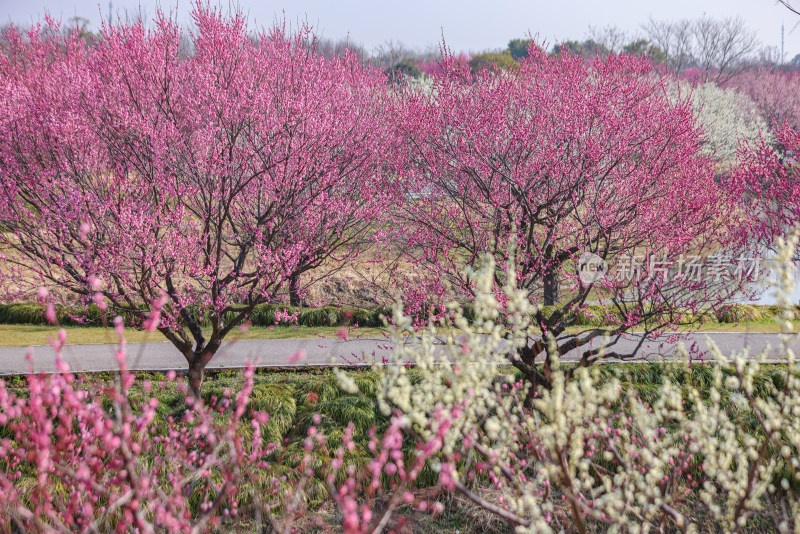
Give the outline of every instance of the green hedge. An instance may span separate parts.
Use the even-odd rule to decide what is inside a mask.
[[[772,321],[778,318],[781,312],[780,308],[776,306],[744,304],[727,304],[712,310],[699,311],[692,315],[700,323],[713,322],[725,324],[733,324],[743,322],[755,322]],[[584,326],[591,327],[606,326],[611,322],[620,322],[619,314],[610,310],[606,311],[601,306],[588,306],[576,313],[569,324],[576,326]],[[543,306],[542,310],[544,317],[548,317],[558,308],[554,306]],[[800,320],[800,306],[794,306],[791,310],[794,320]],[[470,318],[465,311],[465,317]]]
[[[44,316],[44,306],[32,303],[17,303],[15,304],[0,304],[0,324],[17,324],[46,325],[48,323]],[[69,326],[88,325],[99,325],[102,321],[101,319],[102,315],[100,311],[95,305],[90,305],[87,310],[83,310],[78,314],[73,311],[72,317],[66,309],[57,309],[56,314],[60,324]]]
[[[342,308],[330,306],[322,308],[303,308],[271,304],[263,304],[255,307],[250,316],[253,325],[265,327],[275,325],[275,312],[279,309],[286,309],[290,315],[299,311],[297,324],[310,327],[333,326],[347,326],[357,324],[361,327],[383,327],[382,316],[391,317],[391,309],[387,307],[371,310],[352,308]],[[699,322],[735,323],[747,321],[767,321],[775,319],[781,311],[775,306],[768,306],[737,304],[730,304],[699,314]],[[14,324],[47,325],[44,315],[44,306],[33,303],[18,303],[14,304],[0,304],[0,324]],[[65,309],[57,309],[57,317],[60,324],[68,326],[96,326],[102,324],[102,315],[96,305],[90,305],[86,311],[71,314]],[[599,306],[589,306],[576,314],[570,324],[577,326],[604,326],[608,324],[605,311]],[[468,304],[463,307],[464,316],[470,321],[474,319],[473,307]],[[127,325],[138,325],[138,320],[131,314],[123,314]],[[547,306],[542,308],[545,316],[549,316],[556,308]],[[794,320],[800,319],[800,307],[794,307]],[[209,326],[207,318],[202,325]],[[225,319],[232,319],[231,314]]]
[[[322,308],[303,308],[272,304],[258,305],[249,316],[254,326],[270,326],[275,325],[275,312],[279,309],[285,309],[291,316],[299,311],[297,323],[304,326],[341,326],[357,324],[361,327],[378,327],[383,326],[382,316],[391,317],[391,311],[388,307],[375,310],[369,310],[354,308],[341,308],[330,306]]]
[[[382,315],[391,317],[390,308],[381,308],[377,310],[369,310],[353,308],[339,308],[330,306],[322,308],[300,308],[271,304],[257,305],[249,316],[254,326],[275,326],[275,310],[286,309],[290,315],[299,311],[298,324],[305,326],[344,326],[357,324],[362,327],[383,327]],[[33,303],[17,303],[15,304],[0,304],[0,324],[17,324],[44,325],[48,324],[44,316],[45,306]],[[60,324],[68,326],[96,326],[102,324],[102,314],[95,305],[90,305],[87,310],[78,313],[64,309],[58,309],[56,314]],[[124,313],[126,324],[134,325],[139,322],[132,314]],[[203,321],[204,327],[209,325],[208,319]],[[226,318],[231,319],[232,313]]]

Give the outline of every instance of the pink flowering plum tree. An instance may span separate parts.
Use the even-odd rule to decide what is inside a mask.
[[[762,246],[776,251],[779,237],[785,237],[788,231],[795,227],[800,219],[800,181],[798,181],[798,154],[800,154],[800,132],[792,127],[788,121],[775,129],[774,138],[763,137],[751,143],[743,144],[739,151],[738,164],[727,180],[726,185],[729,190],[740,197],[740,201],[748,217],[757,222],[752,228],[756,231],[750,238]],[[799,256],[795,250],[795,260]]]
[[[728,86],[734,88],[750,97],[765,120],[771,124],[776,123],[780,125],[786,122],[795,129],[800,127],[800,74],[796,72],[784,72],[763,67],[746,71],[729,82]]]
[[[733,297],[745,276],[737,276],[738,262],[726,254],[738,253],[745,240],[731,230],[732,223],[743,224],[714,178],[712,161],[701,150],[704,138],[688,101],[671,102],[665,90],[666,81],[656,74],[646,60],[630,56],[610,56],[588,64],[572,54],[549,57],[534,48],[516,72],[472,75],[448,57],[444,74],[436,76],[431,92],[410,92],[399,108],[399,132],[409,149],[405,182],[407,199],[397,216],[409,230],[407,238],[413,261],[430,272],[425,290],[416,292],[428,307],[431,295],[466,297],[475,292],[470,274],[489,254],[497,266],[496,289],[508,284],[527,291],[531,301],[546,304],[535,312],[537,333],[525,347],[513,351],[513,363],[535,384],[549,384],[550,361],[539,367],[535,359],[576,351],[580,365],[588,365],[605,355],[624,358],[631,354],[613,348],[632,329],[654,334],[676,324],[695,322],[701,311]],[[609,328],[589,328],[579,333],[566,333],[566,328],[582,318],[587,325],[588,314]],[[547,344],[544,333],[557,337],[556,345]]]
[[[297,295],[299,277],[326,262],[347,261],[374,229],[392,190],[383,183],[388,152],[384,113],[385,80],[349,54],[327,59],[313,52],[314,35],[306,28],[292,36],[280,27],[252,36],[241,15],[225,16],[210,8],[197,7],[193,14],[196,30],[182,46],[181,28],[160,14],[151,30],[139,22],[102,28],[102,36],[91,48],[73,37],[40,38],[35,29],[25,35],[10,29],[0,61],[0,219],[4,263],[1,283],[11,299],[47,285],[134,318],[164,334],[187,359],[191,391],[199,393],[203,370],[232,329],[245,322],[251,309],[291,287]],[[161,312],[157,321],[149,316],[155,303]]]

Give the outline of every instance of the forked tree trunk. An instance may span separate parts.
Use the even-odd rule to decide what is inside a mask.
[[[211,318],[213,332],[210,339],[206,341],[199,324],[183,309],[182,314],[194,339],[192,342],[185,334],[179,335],[163,325],[157,327],[165,336],[183,355],[188,365],[187,379],[189,391],[194,398],[200,398],[205,368],[221,346],[223,339],[233,326],[240,325],[246,314],[251,312],[255,304],[251,304],[247,309],[238,315],[234,322],[230,323],[224,328],[220,329],[221,320],[218,315]]]
[[[524,401],[525,406],[531,408],[536,397],[537,392],[541,395],[542,390],[550,390],[552,383],[552,370],[549,361],[549,347],[542,340],[538,340],[531,345],[527,345],[517,351],[517,358],[512,359],[512,365],[522,372],[524,379],[528,388]],[[545,361],[540,363],[536,363],[536,359],[543,351],[545,355]]]
[[[184,354],[190,367],[187,375],[189,390],[194,398],[200,398],[205,369],[208,364],[221,345],[222,338],[213,338],[199,350],[190,351]]]

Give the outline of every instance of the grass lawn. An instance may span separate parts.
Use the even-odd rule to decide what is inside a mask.
[[[683,332],[719,332],[780,333],[781,329],[780,325],[774,321],[761,321],[757,322],[744,322],[735,324],[727,323],[708,323],[698,326],[682,327],[674,329]],[[800,325],[800,321],[792,321],[793,331],[797,332]]]
[[[245,334],[235,330],[227,339],[250,340],[293,339],[335,337],[343,327],[313,327],[303,326],[293,327],[277,326],[273,328],[265,327],[252,327]],[[52,326],[40,325],[0,325],[0,346],[23,346],[48,344],[48,338],[53,337],[58,330]],[[707,323],[690,327],[682,327],[677,330],[684,332],[739,332],[762,333],[780,333],[780,325],[770,320],[755,322],[745,322],[734,324]],[[66,326],[67,338],[69,344],[109,343],[113,344],[117,342],[117,338],[112,328],[94,327]],[[151,333],[127,328],[125,335],[127,342],[161,342],[166,340],[158,331]],[[364,337],[382,337],[388,334],[385,328],[377,328],[360,327],[348,329],[349,338]],[[567,333],[575,333],[587,330],[592,327],[575,326],[567,328]],[[793,322],[795,332],[800,330],[800,321]]]
[[[781,328],[779,324],[770,320],[755,322],[727,323],[721,323],[711,322],[700,325],[682,326],[669,329],[670,331],[720,333],[728,332],[747,333],[781,333]],[[593,327],[575,326],[566,328],[567,333],[578,333],[592,328]],[[793,331],[800,331],[800,321],[792,321]],[[633,328],[631,332],[643,331],[639,328]]]
[[[328,337],[335,337],[343,327],[300,327],[251,327],[248,332],[242,333],[236,330],[225,339],[233,340],[311,338]],[[23,346],[48,344],[48,339],[56,334],[57,327],[41,325],[0,325],[0,346]],[[68,344],[109,343],[117,343],[118,340],[113,328],[93,327],[74,327],[66,326]],[[161,342],[167,340],[158,332],[149,332],[126,329],[125,337],[128,342]],[[380,328],[352,328],[347,335],[351,338],[360,337],[383,337],[385,330]]]

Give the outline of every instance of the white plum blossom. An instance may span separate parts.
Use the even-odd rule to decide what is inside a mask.
[[[754,102],[746,95],[734,89],[724,89],[711,82],[694,86],[685,81],[677,81],[668,87],[668,93],[674,101],[688,99],[696,115],[697,119],[706,133],[706,143],[703,148],[705,153],[715,158],[722,171],[726,170],[735,163],[738,150],[741,142],[756,142],[761,135],[769,135],[770,128],[759,112]]]
[[[709,382],[694,382],[686,363],[668,365],[664,373],[683,373],[682,385],[667,379],[646,399],[617,379],[602,378],[598,365],[568,370],[555,360],[550,387],[531,396],[529,388],[508,373],[512,349],[528,342],[529,319],[534,309],[527,295],[514,289],[513,268],[507,285],[497,294],[493,285],[494,264],[489,259],[476,274],[475,320],[468,322],[454,303],[454,330],[441,345],[433,328],[421,334],[418,343],[394,343],[394,365],[385,366],[378,394],[383,411],[402,416],[422,447],[435,442],[441,444],[435,466],[446,486],[513,524],[517,533],[572,531],[642,532],[655,531],[701,532],[709,525],[697,523],[704,516],[723,532],[743,531],[754,514],[771,517],[779,532],[800,532],[800,496],[794,489],[800,482],[800,368],[789,345],[791,323],[784,324],[786,365],[773,371],[780,381],[757,386],[774,388],[770,395],[757,395],[756,384],[767,364],[765,354],[751,355],[744,351],[727,358],[714,347]],[[779,282],[782,290],[795,287],[789,260],[797,242],[796,234],[783,247],[778,260]],[[409,320],[396,310],[394,323],[409,326]],[[789,312],[791,303],[787,296],[780,303]],[[414,371],[404,364],[410,360],[416,364]]]

